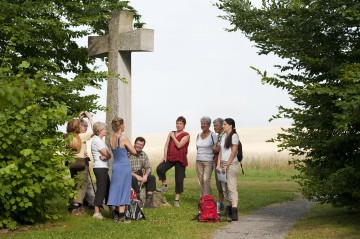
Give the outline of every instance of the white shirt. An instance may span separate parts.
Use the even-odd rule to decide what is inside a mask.
[[[86,149],[86,141],[87,141],[91,139],[93,133],[91,132],[87,132],[85,133],[80,133],[79,136],[81,140],[82,144],[82,145],[81,149],[79,153],[74,156],[80,158],[85,158],[87,156]]]
[[[215,133],[211,132],[211,134],[210,134],[204,139],[201,138],[200,133],[198,136],[196,140],[196,145],[197,149],[196,160],[201,161],[213,161],[214,159],[214,154],[212,149],[213,145],[217,142],[217,136]]]
[[[227,150],[225,147],[225,142],[227,135],[225,132],[224,135],[223,135],[220,143],[221,151],[221,161],[228,161],[231,154],[231,148],[233,147],[229,147]],[[233,146],[234,144],[238,145],[239,141],[239,139],[238,134],[233,134],[232,137],[232,142]],[[237,157],[236,154],[234,160],[237,160]]]
[[[108,151],[108,147],[106,145],[105,141],[104,141],[96,135],[94,135],[93,138],[91,145],[91,150],[94,160],[93,168],[108,168],[108,160],[104,160],[100,159],[101,155],[100,150],[104,149],[105,147]]]

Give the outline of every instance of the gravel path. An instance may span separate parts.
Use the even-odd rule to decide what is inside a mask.
[[[305,199],[298,199],[287,203],[275,204],[262,208],[248,215],[240,216],[238,221],[229,223],[224,227],[217,230],[215,233],[214,239],[239,239],[243,238],[250,239],[284,239],[294,224],[296,220],[300,218],[304,213],[308,211],[313,203]]]

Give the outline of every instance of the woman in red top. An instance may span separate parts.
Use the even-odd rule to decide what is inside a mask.
[[[176,182],[175,193],[176,193],[175,198],[174,206],[179,207],[180,194],[183,192],[183,186],[185,175],[185,169],[188,164],[187,156],[188,148],[190,140],[190,135],[186,132],[184,130],[186,123],[186,119],[181,115],[176,121],[176,127],[177,131],[171,131],[168,135],[167,140],[165,144],[164,151],[164,157],[162,162],[158,166],[156,170],[159,178],[162,182],[162,186],[156,191],[164,192],[168,191],[168,188],[166,178],[166,172],[170,169],[175,166],[175,184]]]

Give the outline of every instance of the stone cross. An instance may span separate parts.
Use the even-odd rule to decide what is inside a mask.
[[[112,132],[111,126],[111,122],[114,117],[118,116],[124,119],[125,129],[125,135],[131,140],[132,135],[131,98],[131,52],[150,51],[154,51],[154,31],[151,29],[139,29],[133,30],[133,13],[126,11],[118,11],[113,13],[109,22],[109,36],[88,36],[88,44],[89,56],[100,57],[108,57],[108,65],[109,75],[107,85],[107,104],[108,110],[106,116],[106,122],[108,126],[109,132]],[[128,83],[123,83],[118,77],[125,79]]]

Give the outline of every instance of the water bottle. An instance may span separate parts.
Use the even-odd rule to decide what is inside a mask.
[[[217,208],[217,212],[219,216],[220,214],[220,204],[217,200],[216,206]]]

